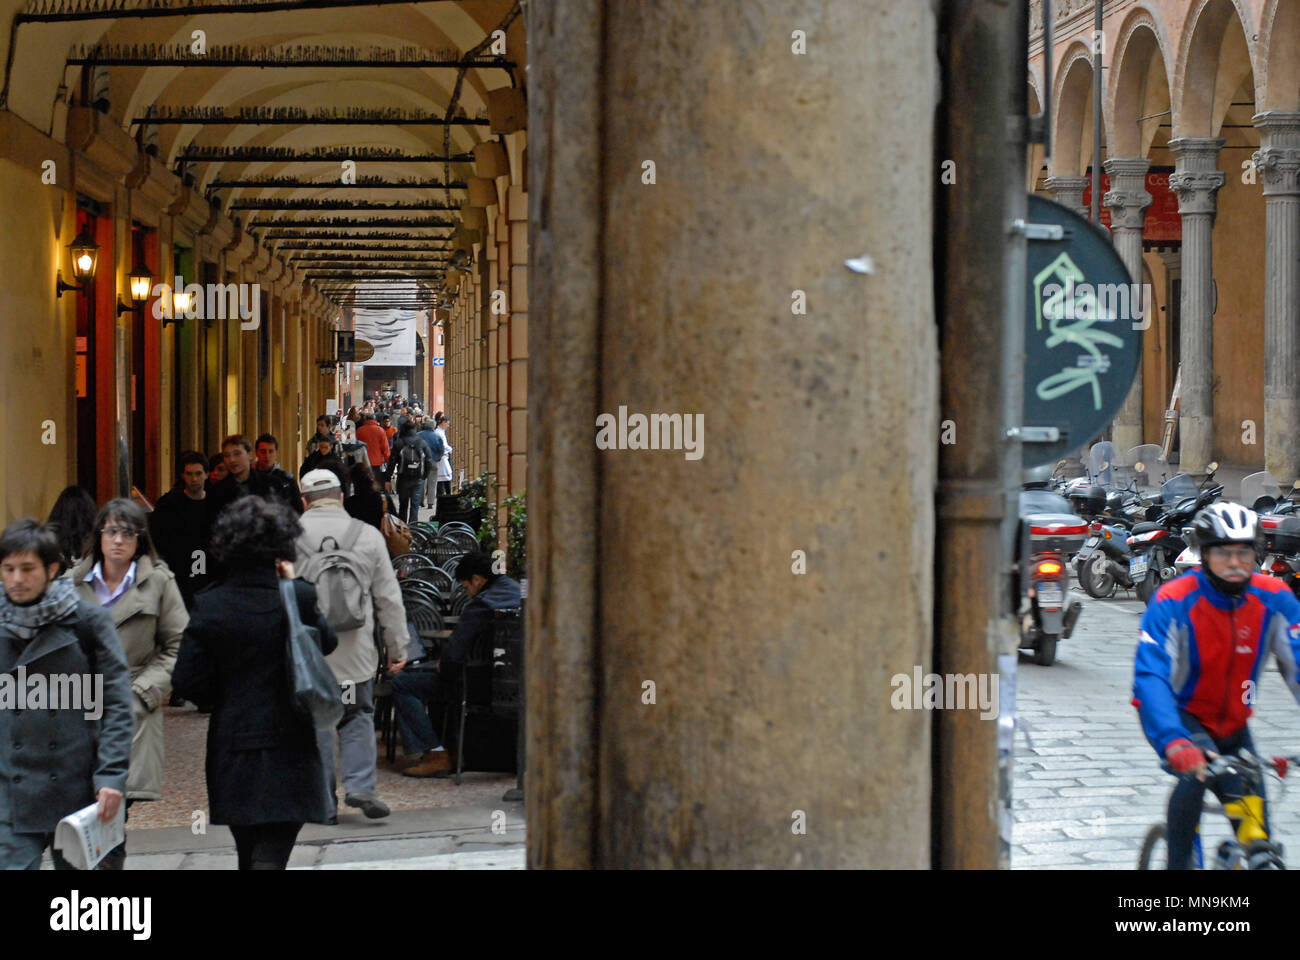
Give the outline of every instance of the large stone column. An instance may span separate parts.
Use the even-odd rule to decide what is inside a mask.
[[[1045,184],[1052,193],[1055,200],[1078,213],[1086,219],[1090,216],[1089,206],[1085,205],[1082,198],[1085,190],[1091,185],[1091,178],[1086,176],[1071,176],[1057,175],[1046,178]]]
[[[1225,174],[1217,169],[1217,155],[1225,141],[1221,138],[1179,138],[1169,142],[1176,162],[1176,172],[1170,176],[1170,187],[1177,196],[1182,223],[1182,286],[1180,324],[1182,383],[1179,405],[1180,469],[1192,473],[1201,472],[1213,457],[1213,330],[1212,326],[1213,286],[1212,233],[1216,210],[1216,194],[1225,182]]]
[[[1150,164],[1146,158],[1113,158],[1104,162],[1104,170],[1109,175],[1111,189],[1102,197],[1104,204],[1110,212],[1113,243],[1134,284],[1142,284],[1142,238],[1146,209],[1153,200],[1145,188],[1145,176]],[[1112,425],[1112,441],[1117,451],[1122,452],[1143,442],[1143,392],[1141,363],[1128,394]],[[1138,324],[1142,322],[1135,303],[1130,305],[1132,317],[1120,321]],[[1141,304],[1148,311],[1153,308],[1153,304],[1144,299]]]
[[[934,6],[885,0],[752,0],[742,6],[564,0],[528,5],[530,88],[530,378],[537,397],[529,439],[528,848],[532,867],[929,867],[932,713],[891,704],[895,677],[929,670],[933,640],[934,501],[939,423],[932,224],[937,180],[929,164],[898,164],[898,156],[930,157],[937,92]],[[598,415],[679,415],[693,430],[664,449],[641,449],[630,432],[615,449],[597,449]],[[967,801],[991,809],[993,800],[972,790]]]
[[[1261,138],[1261,150],[1254,155],[1266,204],[1265,327],[1264,373],[1265,417],[1264,429],[1265,467],[1285,488],[1300,475],[1300,273],[1300,112],[1267,111],[1253,118]]]

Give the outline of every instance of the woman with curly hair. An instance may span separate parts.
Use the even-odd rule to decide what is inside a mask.
[[[236,840],[239,869],[284,869],[304,821],[325,822],[328,817],[325,774],[312,721],[293,707],[286,664],[287,621],[279,589],[279,579],[295,577],[292,562],[302,529],[297,517],[285,505],[254,496],[235,501],[222,512],[214,525],[211,552],[224,578],[198,595],[173,676],[174,689],[183,698],[213,704],[207,739],[206,771],[211,823],[228,825]],[[297,578],[293,581],[301,622],[316,629],[323,654],[329,654],[337,647],[337,635],[317,609],[315,587]]]

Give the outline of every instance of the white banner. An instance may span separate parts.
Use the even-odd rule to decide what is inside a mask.
[[[357,339],[366,341],[373,345],[375,352],[363,365],[389,366],[414,366],[416,362],[416,325],[417,313],[413,311],[375,310],[356,308],[351,310]]]

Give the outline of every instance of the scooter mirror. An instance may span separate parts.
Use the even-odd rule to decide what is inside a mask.
[[[1292,489],[1300,489],[1300,479],[1293,482],[1293,485]]]
[[[1145,472],[1145,466],[1142,461],[1137,461],[1134,466],[1137,472]]]
[[[1216,461],[1211,461],[1207,466],[1207,475],[1211,475],[1215,473],[1219,467],[1219,463]]]

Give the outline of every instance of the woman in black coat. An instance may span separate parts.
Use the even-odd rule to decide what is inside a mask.
[[[172,678],[176,693],[185,699],[214,705],[208,727],[206,766],[210,822],[228,825],[235,839],[241,869],[284,869],[303,822],[327,820],[326,782],[312,721],[292,706],[286,664],[287,623],[279,589],[279,577],[293,577],[291,560],[302,527],[288,507],[255,496],[239,499],[222,512],[214,526],[211,549],[225,576],[218,584],[198,593]],[[301,622],[317,629],[322,652],[328,655],[338,645],[337,635],[317,610],[315,587],[303,581],[294,580]]]
[[[344,500],[344,509],[350,516],[363,521],[382,531],[382,519],[384,511],[384,499],[368,463],[354,463],[349,472],[353,493]]]

